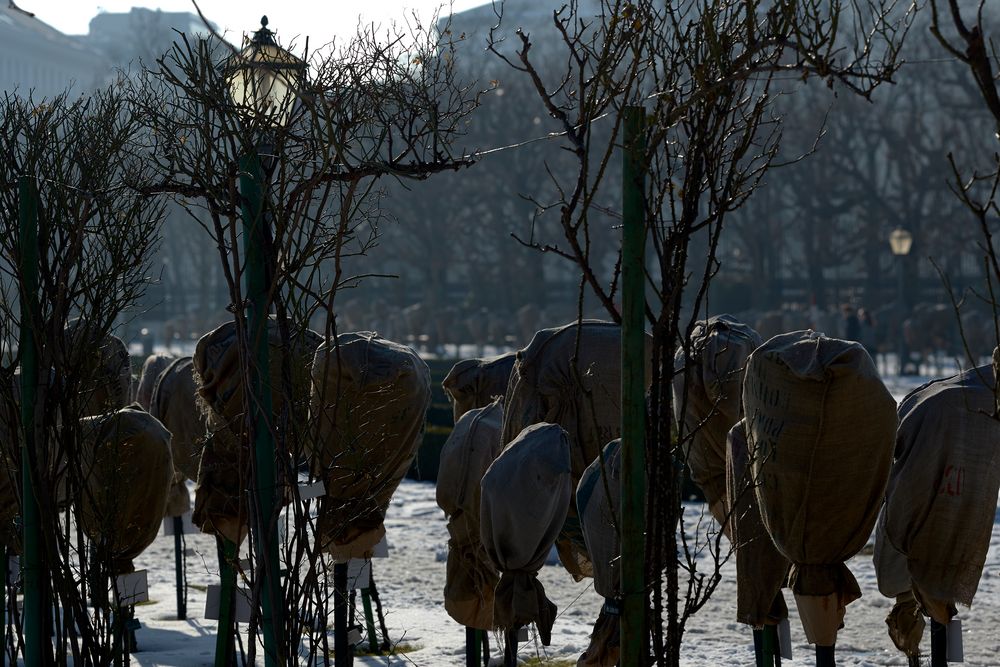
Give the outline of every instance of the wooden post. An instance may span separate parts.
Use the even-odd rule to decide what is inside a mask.
[[[353,653],[350,647],[348,637],[348,616],[347,563],[334,563],[334,639],[335,667],[351,667],[353,663]]]
[[[465,628],[466,644],[466,667],[481,667],[482,663],[481,658],[481,646],[478,629],[466,626]]]
[[[835,646],[824,646],[816,645],[815,649],[816,663],[816,667],[836,667],[835,652]]]
[[[519,625],[505,631],[504,635],[505,639],[504,667],[517,667],[518,637],[520,629]]]
[[[931,618],[931,667],[946,667],[947,663],[947,630],[946,626]]]
[[[219,616],[217,632],[214,667],[229,667],[235,664],[235,630],[234,611],[236,588],[236,573],[232,563],[238,556],[238,545],[231,541],[217,536],[217,548],[219,557],[221,586]]]
[[[177,613],[177,620],[184,620],[187,618],[186,609],[186,581],[184,569],[183,517],[176,515],[173,519],[175,559],[175,570]]]

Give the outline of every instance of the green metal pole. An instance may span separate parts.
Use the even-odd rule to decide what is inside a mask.
[[[377,655],[381,653],[376,631],[373,611],[370,594],[368,588],[361,589],[361,594],[366,624],[370,653]]]
[[[646,495],[645,438],[646,407],[645,396],[645,276],[644,145],[645,110],[634,106],[625,108],[624,122],[622,284],[622,443],[621,517],[622,547],[621,579],[623,607],[620,623],[622,665],[643,665],[647,664],[645,560],[645,501]]]
[[[50,612],[44,600],[40,511],[32,476],[35,464],[35,410],[38,373],[38,357],[32,319],[39,313],[38,296],[38,233],[37,196],[33,177],[21,176],[19,180],[19,226],[21,262],[20,270],[23,288],[21,295],[20,351],[21,363],[21,413],[23,429],[22,450],[22,518],[24,558],[22,565],[24,588],[24,655],[25,667],[40,667],[47,662],[45,646],[49,639],[43,631],[45,625],[43,615]]]
[[[259,157],[255,152],[240,159],[240,184],[245,252],[246,291],[249,302],[248,323],[248,341],[254,357],[250,370],[254,400],[250,401],[253,417],[253,429],[258,507],[255,537],[256,557],[262,565],[261,609],[266,667],[278,665],[283,652],[277,638],[282,626],[278,601],[281,597],[275,505],[275,446],[268,423],[273,413],[271,400],[268,323],[268,290],[264,244],[263,178]]]

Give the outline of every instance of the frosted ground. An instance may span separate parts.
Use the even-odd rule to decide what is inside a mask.
[[[387,518],[389,558],[375,561],[375,576],[386,611],[390,640],[408,645],[412,650],[394,657],[357,657],[355,665],[414,665],[424,667],[464,666],[464,630],[448,617],[442,605],[447,537],[444,516],[435,504],[433,484],[405,480],[395,496]],[[189,621],[175,620],[173,537],[161,536],[136,562],[137,567],[148,569],[151,603],[136,608],[143,627],[137,635],[141,651],[133,656],[133,664],[148,666],[196,666],[213,664],[216,622],[202,619],[206,599],[203,587],[218,581],[214,539],[203,535],[189,535],[187,543],[194,555],[189,556]],[[735,566],[731,559],[723,568],[723,581],[709,603],[690,621],[684,637],[682,665],[721,666],[754,665],[750,628],[735,622]],[[848,607],[845,626],[838,635],[838,666],[906,665],[906,659],[891,645],[883,621],[892,604],[878,593],[870,548],[847,563],[861,585],[863,597]],[[558,563],[544,567],[539,576],[559,610],[550,647],[543,647],[533,640],[521,647],[521,656],[541,658],[540,664],[571,665],[587,645],[591,625],[602,602],[588,579],[576,584]],[[1000,530],[996,522],[986,567],[972,610],[961,608],[966,665],[1000,665],[1000,549]],[[813,653],[801,630],[792,596],[788,593],[794,658],[785,665],[813,665]],[[891,377],[888,384],[898,399],[913,385]],[[704,508],[699,504],[688,504],[689,520],[697,520]],[[924,652],[929,656],[929,630],[924,637]],[[496,654],[497,639],[490,638]]]

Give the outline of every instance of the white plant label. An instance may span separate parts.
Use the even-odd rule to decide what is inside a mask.
[[[788,660],[792,660],[792,647],[790,629],[790,625],[787,618],[782,618],[778,625],[777,629],[779,644],[779,651],[782,658]]]

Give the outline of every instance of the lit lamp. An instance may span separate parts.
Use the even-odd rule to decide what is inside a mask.
[[[901,227],[897,227],[889,234],[889,241],[892,253],[897,259],[897,297],[900,327],[897,332],[898,344],[899,375],[904,375],[909,354],[902,325],[908,313],[908,305],[906,299],[904,260],[911,250],[913,238],[911,233]]]
[[[289,121],[296,100],[306,81],[307,64],[277,44],[274,38],[274,33],[267,28],[268,20],[265,15],[261,20],[261,26],[246,43],[240,52],[229,59],[224,70],[232,100],[245,118],[263,120],[266,125],[282,127]]]
[[[262,567],[260,605],[266,667],[284,664],[289,656],[284,654],[287,644],[279,639],[283,631],[283,598],[279,571],[275,467],[276,449],[269,424],[273,415],[271,391],[266,380],[270,370],[268,325],[270,280],[267,267],[273,265],[265,254],[268,217],[263,204],[267,183],[261,167],[261,154],[268,154],[273,165],[272,131],[286,125],[291,118],[296,100],[306,82],[307,64],[278,45],[265,17],[261,18],[261,26],[240,52],[229,59],[223,68],[231,98],[245,125],[259,127],[257,143],[239,159],[240,197],[244,242],[244,260],[247,301],[247,339],[251,361],[249,370],[250,382],[255,400],[250,401],[256,488],[254,547],[257,561]],[[222,627],[224,614],[220,613],[220,629],[216,646],[216,664],[226,664],[231,645],[232,622]],[[237,546],[228,541],[223,545],[224,563],[236,558]],[[223,574],[223,590],[227,591],[227,580],[234,585],[234,573],[226,570]],[[221,603],[231,605],[231,593]]]
[[[890,245],[893,255],[900,256],[905,256],[909,254],[912,244],[912,234],[901,227],[896,227],[890,234],[889,239]]]

